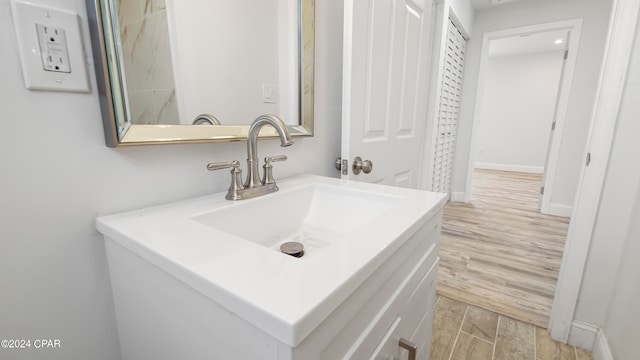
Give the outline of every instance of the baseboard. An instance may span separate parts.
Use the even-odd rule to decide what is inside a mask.
[[[573,207],[569,205],[549,203],[547,206],[543,202],[540,212],[544,214],[558,216],[567,217],[571,217],[573,211]]]
[[[473,168],[480,169],[497,170],[504,171],[508,171],[530,173],[535,173],[542,174],[544,171],[544,167],[540,166],[515,165],[511,164],[486,163],[485,163],[476,162]]]
[[[594,347],[592,353],[592,360],[614,360],[608,341],[602,329],[599,330],[595,339]]]
[[[595,341],[599,331],[599,327],[591,324],[579,321],[573,321],[570,330],[569,334],[568,343],[573,346],[589,351],[593,350]]]
[[[558,204],[552,203],[545,205],[543,202],[540,212],[543,214],[558,216],[567,217],[572,217],[573,207],[570,205]],[[451,192],[449,200],[452,202],[468,202],[465,192]]]
[[[462,192],[452,192],[450,195],[450,201],[453,202],[465,202],[466,197],[466,193]]]

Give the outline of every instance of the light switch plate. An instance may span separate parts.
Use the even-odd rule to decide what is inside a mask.
[[[276,103],[276,86],[272,84],[264,84],[262,85],[263,95],[263,103]]]
[[[69,10],[56,9],[18,0],[11,0],[14,23],[22,62],[22,69],[25,85],[28,89],[35,90],[63,91],[72,92],[86,92],[90,91],[87,73],[78,14]]]

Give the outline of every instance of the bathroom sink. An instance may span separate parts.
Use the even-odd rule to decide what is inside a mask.
[[[382,194],[377,192],[357,190],[344,187],[316,183],[291,189],[285,188],[272,196],[264,196],[249,202],[239,202],[229,206],[192,217],[193,220],[244,240],[275,250],[280,252],[280,245],[287,242],[297,242],[303,244],[305,260],[328,246],[344,239],[346,235],[353,233],[362,228],[399,202],[403,199],[398,196]]]
[[[125,249],[148,262],[286,344],[296,345],[315,328],[398,249],[434,216],[439,216],[446,197],[442,194],[308,175],[304,175],[278,181],[280,191],[260,197],[239,201],[227,201],[221,193],[125,213],[98,217],[97,228],[106,238],[107,248]],[[280,243],[297,240],[305,245],[305,256],[298,258],[279,252]]]

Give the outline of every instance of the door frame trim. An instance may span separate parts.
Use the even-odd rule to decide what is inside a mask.
[[[583,165],[576,195],[576,200],[567,236],[549,323],[549,333],[553,339],[567,343],[570,332],[575,325],[574,320],[594,227],[596,222],[601,195],[607,171],[611,149],[613,145],[616,125],[625,86],[640,14],[640,4],[635,0],[613,0],[607,37],[591,120],[591,125],[585,153],[592,153],[590,166]],[[610,300],[605,297],[603,307]]]
[[[560,90],[558,94],[555,117],[556,125],[549,150],[547,169],[544,185],[546,190],[542,197],[542,213],[567,217],[571,215],[571,209],[564,206],[554,206],[550,200],[556,175],[556,170],[564,131],[564,127],[568,106],[581,37],[582,25],[582,18],[563,21],[546,23],[483,33],[483,38],[476,94],[480,94],[485,87],[486,79],[486,73],[488,66],[490,41],[502,38],[549,31],[566,30],[570,32],[569,52],[567,57],[565,71],[560,80]],[[478,128],[478,120],[481,114],[482,104],[482,96],[476,96],[470,145],[464,202],[471,202],[472,186]]]

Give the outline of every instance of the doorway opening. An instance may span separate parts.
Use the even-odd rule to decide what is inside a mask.
[[[577,50],[577,42],[571,39],[579,39],[581,22],[577,20],[514,29],[484,34],[479,77],[465,203],[448,203],[445,210],[440,254],[442,258],[438,290],[440,294],[485,308],[544,328],[548,325],[566,237],[571,209],[554,205],[551,199],[564,122]],[[550,43],[550,47],[538,47]]]
[[[549,149],[556,124],[555,116],[560,85],[566,59],[569,30],[563,29],[524,34],[489,40],[489,55],[485,70],[485,83],[479,99],[480,103],[479,117],[475,119],[477,128],[475,148],[474,180],[480,170],[493,170],[529,174],[526,181],[519,184],[527,184],[526,192],[539,192],[540,196],[534,201],[537,207],[541,208],[544,189],[544,176],[549,160]],[[477,194],[475,185],[472,189],[472,200]]]
[[[484,34],[478,81],[478,94],[493,94],[489,96],[477,96],[474,117],[465,195],[465,202],[471,201],[473,185],[473,174],[477,162],[481,168],[543,173],[539,205],[542,213],[567,217],[571,215],[572,206],[554,202],[556,175],[565,120],[576,61],[582,21],[577,19],[561,22],[537,25],[499,31]],[[491,80],[492,75],[500,76],[507,84]],[[529,85],[522,83],[529,78]]]

